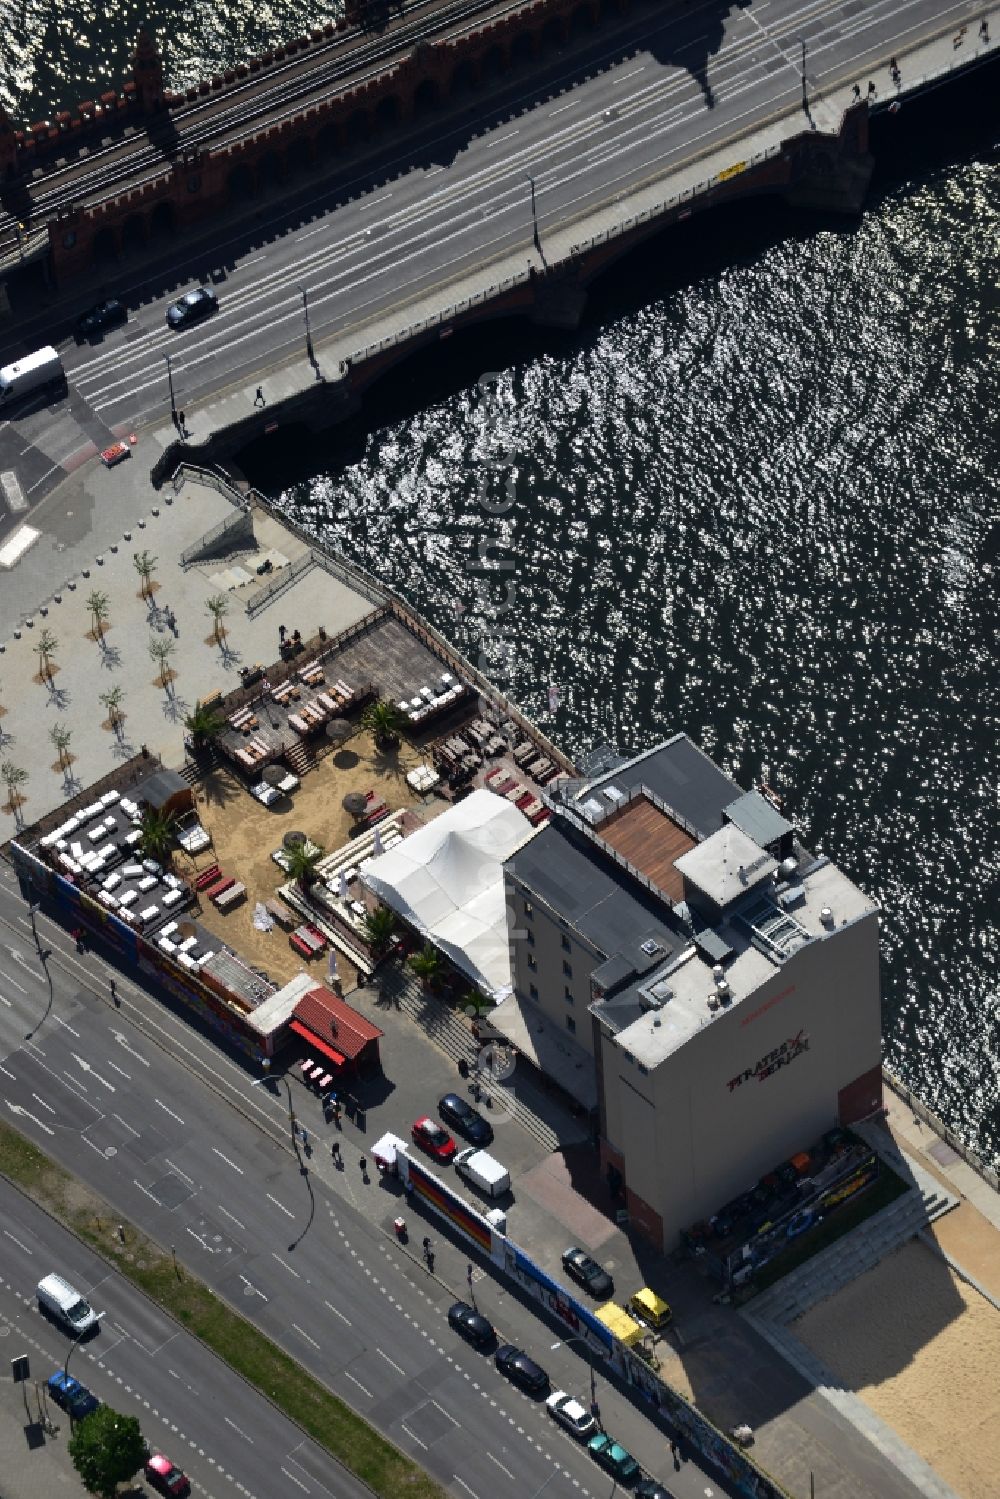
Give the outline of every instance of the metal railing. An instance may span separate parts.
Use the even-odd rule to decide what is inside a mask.
[[[246,605],[245,612],[248,619],[252,619],[298,579],[316,565],[316,558],[310,550],[281,570],[276,578],[262,588]]]
[[[186,568],[203,559],[216,543],[231,533],[246,531],[250,519],[248,509],[240,513],[229,516],[212,528],[190,547],[181,552],[179,561],[182,568]],[[252,539],[252,527],[250,533]]]
[[[957,1135],[951,1130],[904,1084],[887,1069],[882,1067],[884,1080],[895,1094],[902,1099],[918,1118],[945,1142],[995,1191],[1000,1192],[1000,1173],[988,1165]]]

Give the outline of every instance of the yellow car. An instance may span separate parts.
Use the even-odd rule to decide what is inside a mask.
[[[672,1308],[650,1289],[644,1287],[631,1297],[628,1304],[628,1310],[645,1325],[658,1332],[664,1330],[672,1320]]]

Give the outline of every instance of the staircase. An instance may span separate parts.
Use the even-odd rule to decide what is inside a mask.
[[[468,1029],[451,1011],[447,1005],[430,994],[397,963],[387,963],[378,970],[379,989],[383,995],[411,1017],[438,1048],[457,1062],[464,1058],[473,1070],[479,1047]],[[547,1150],[555,1152],[560,1146],[560,1140],[554,1131],[532,1111],[508,1087],[489,1079],[484,1084],[484,1092],[491,1096],[493,1111],[501,1107]]]
[[[315,757],[308,745],[300,740],[298,740],[285,750],[284,757],[292,771],[301,778],[314,768],[317,762]]]
[[[178,773],[190,786],[195,787],[202,783],[208,774],[212,772],[220,763],[215,745],[210,743],[206,747],[199,763],[186,758]]]

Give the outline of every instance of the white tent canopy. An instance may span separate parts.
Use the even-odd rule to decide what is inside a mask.
[[[484,993],[498,1000],[510,992],[510,969],[502,863],[535,832],[521,812],[508,801],[487,790],[477,790],[381,856],[365,862],[360,873],[372,892],[460,967]]]

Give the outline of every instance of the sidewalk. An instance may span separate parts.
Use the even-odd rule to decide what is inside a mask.
[[[6,1373],[0,1384],[0,1495],[4,1499],[54,1499],[58,1494],[80,1495],[82,1488],[66,1449],[69,1422],[63,1422],[59,1436],[47,1436],[35,1419],[37,1412],[33,1383],[13,1384]],[[25,1350],[11,1345],[11,1355]],[[27,1393],[28,1413],[24,1408]],[[0,1323],[0,1332],[7,1328]]]

